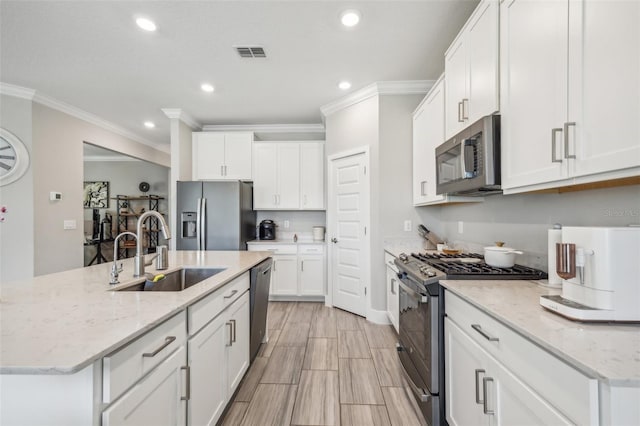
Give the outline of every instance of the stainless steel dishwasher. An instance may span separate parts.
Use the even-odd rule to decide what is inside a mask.
[[[273,261],[272,258],[268,258],[251,269],[250,276],[250,358],[252,363],[258,352],[265,335],[267,325],[266,323],[270,284],[271,270]]]

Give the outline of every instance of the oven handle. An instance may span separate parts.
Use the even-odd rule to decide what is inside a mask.
[[[406,371],[402,365],[401,369],[406,380],[409,385],[419,401],[424,402],[428,402],[431,396],[430,394],[425,394],[423,390],[417,387]],[[403,347],[397,342],[396,347],[397,352],[401,352],[405,351],[404,347]]]
[[[402,279],[397,282],[402,289],[404,291],[413,299],[420,303],[424,304],[428,303],[429,299],[428,297],[417,292],[412,289],[402,282]]]

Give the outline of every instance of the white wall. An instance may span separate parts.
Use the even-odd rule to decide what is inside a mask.
[[[30,156],[30,166],[22,178],[8,185],[0,187],[0,206],[6,206],[5,221],[0,224],[0,283],[10,281],[29,278],[33,276],[34,266],[34,200],[33,195],[34,177],[32,131],[32,102],[28,100],[1,95],[0,100],[0,126],[14,134],[25,144]]]

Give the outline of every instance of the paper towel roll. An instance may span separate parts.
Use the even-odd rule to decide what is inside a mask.
[[[562,279],[558,275],[556,272],[556,243],[562,243],[562,229],[549,229],[548,232],[548,281],[550,286],[560,287],[562,283]]]

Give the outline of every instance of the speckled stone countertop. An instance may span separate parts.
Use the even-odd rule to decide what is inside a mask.
[[[383,244],[384,250],[395,257],[398,257],[402,253],[410,254],[413,252],[424,252],[426,248],[426,241],[422,239],[386,239]]]
[[[121,284],[112,287],[108,283],[112,264],[108,263],[37,277],[32,280],[4,283],[0,287],[0,374],[68,374],[76,372],[115,349],[132,340],[243,273],[270,256],[270,252],[226,251],[169,251],[169,269],[157,272],[153,266],[147,266],[147,273],[167,273],[185,266],[227,268],[223,271],[181,292],[120,292],[111,290],[128,286],[142,279],[132,277],[133,258],[123,260],[124,271],[120,275]]]
[[[297,242],[294,242],[293,239],[287,239],[265,240],[256,240],[250,241],[246,244],[259,245],[277,244],[290,245],[296,245],[314,244],[325,245],[327,241],[317,241],[310,239],[303,239],[299,238]]]
[[[548,311],[539,305],[539,296],[547,294],[560,294],[559,290],[545,288],[531,281],[465,281],[445,280],[440,283],[452,292],[587,375],[617,385],[640,387],[640,324],[585,323],[575,322]]]

